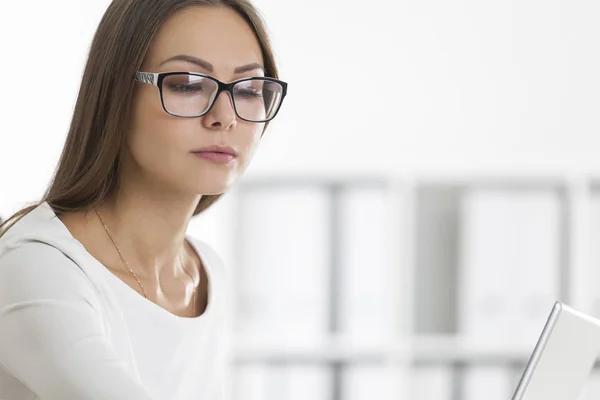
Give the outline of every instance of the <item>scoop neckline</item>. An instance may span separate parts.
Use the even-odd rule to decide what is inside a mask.
[[[88,252],[89,255],[99,264],[104,272],[119,285],[122,287],[124,292],[143,304],[147,303],[150,308],[156,309],[158,313],[164,314],[167,318],[171,318],[184,323],[205,320],[213,312],[211,312],[214,307],[214,281],[211,269],[205,259],[201,254],[193,238],[186,234],[186,239],[200,260],[206,274],[208,282],[208,298],[207,305],[203,313],[200,315],[192,317],[186,317],[177,315],[148,299],[135,290],[113,273],[103,264]]]
[[[90,253],[80,241],[76,239],[48,204],[45,202],[40,205],[45,207],[54,215],[54,219],[66,233],[70,239],[77,243],[88,256],[109,276],[109,279],[113,279],[117,285],[122,285],[123,291],[134,298],[142,304],[147,303],[150,308],[156,309],[159,313],[163,314],[167,317],[184,323],[204,320],[211,314],[214,307],[215,298],[214,287],[214,276],[210,265],[200,251],[196,239],[189,235],[185,234],[185,239],[200,260],[202,268],[204,268],[207,280],[208,298],[206,307],[203,313],[197,316],[191,317],[186,317],[177,315],[148,299],[135,290],[113,273],[101,262]]]

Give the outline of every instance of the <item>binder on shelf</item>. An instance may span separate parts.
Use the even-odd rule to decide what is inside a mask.
[[[303,186],[295,187],[262,187],[246,188],[238,200],[238,232],[236,245],[238,252],[235,275],[236,299],[236,331],[241,337],[257,339],[261,341],[290,343],[322,340],[327,333],[329,322],[328,300],[330,248],[330,199],[326,190],[318,187]]]
[[[391,271],[391,240],[388,227],[390,223],[385,189],[380,188],[349,187],[341,191],[339,201],[337,236],[335,241],[339,247],[332,250],[337,252],[338,271],[337,282],[339,289],[338,313],[339,317],[339,333],[344,337],[361,342],[380,343],[392,334],[393,310]]]
[[[597,317],[600,317],[600,238],[600,192],[596,190],[592,194],[590,224],[590,244],[591,242],[590,251],[591,251],[590,258],[589,272],[590,276],[589,286],[584,290],[590,290],[592,301],[592,307],[591,314]]]
[[[523,190],[480,189],[467,192],[462,203],[460,247],[459,308],[459,332],[469,338],[499,340],[510,343],[530,344],[535,342],[547,315],[548,304],[553,304],[560,294],[561,223],[561,205],[558,193],[551,189]]]
[[[560,199],[556,190],[542,189],[505,190],[501,189],[473,189],[465,193],[461,208],[461,216],[458,330],[460,335],[469,340],[510,345],[534,345],[547,316],[547,309],[559,296],[561,244],[561,208]],[[466,400],[486,399],[490,400],[510,398],[513,381],[508,367],[495,367],[468,367],[464,375],[464,391]]]
[[[419,187],[417,194],[418,204],[416,208],[415,245],[414,298],[414,330],[416,334],[429,336],[451,334],[456,331],[456,323],[457,301],[456,297],[457,275],[457,254],[458,218],[461,190],[455,186],[445,185],[436,186],[428,184]]]

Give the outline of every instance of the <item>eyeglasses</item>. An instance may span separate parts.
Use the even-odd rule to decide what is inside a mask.
[[[142,83],[151,84],[158,87],[162,106],[165,112],[176,117],[189,118],[200,118],[209,112],[218,96],[224,91],[229,93],[237,117],[245,121],[259,123],[271,121],[277,114],[287,93],[287,83],[270,77],[252,77],[240,79],[229,83],[224,83],[208,75],[190,72],[171,72],[159,73],[137,72],[135,80]]]

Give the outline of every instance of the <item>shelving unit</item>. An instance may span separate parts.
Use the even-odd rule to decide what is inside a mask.
[[[422,369],[436,368],[447,372],[445,395],[447,400],[468,400],[463,381],[466,370],[488,367],[506,369],[510,376],[507,391],[513,390],[543,326],[543,320],[534,325],[535,336],[519,337],[482,337],[462,335],[459,326],[459,276],[461,205],[468,193],[489,190],[500,193],[547,193],[557,198],[558,246],[555,250],[558,281],[556,297],[536,306],[548,314],[555,300],[560,300],[585,312],[600,316],[600,249],[596,250],[592,244],[600,240],[600,178],[580,175],[541,174],[492,176],[455,174],[413,174],[400,176],[258,177],[245,179],[231,194],[226,213],[236,223],[230,234],[232,254],[228,261],[233,264],[235,294],[244,296],[244,282],[263,279],[261,274],[254,275],[252,255],[248,256],[248,237],[259,237],[260,227],[249,228],[248,224],[270,224],[268,230],[285,223],[288,213],[301,213],[302,207],[318,211],[321,219],[325,218],[326,233],[318,237],[329,242],[323,264],[327,269],[313,285],[320,288],[321,314],[317,330],[308,335],[261,331],[261,318],[255,321],[242,316],[240,307],[252,296],[238,298],[232,317],[236,332],[232,354],[232,370],[252,367],[263,368],[263,379],[268,380],[269,371],[280,371],[302,365],[320,367],[326,371],[323,400],[365,399],[366,392],[349,383],[350,376],[359,381],[363,379],[348,373],[349,368],[374,368],[365,381],[377,376],[384,389],[373,397],[395,399],[430,399],[419,394],[428,377],[415,379]],[[376,274],[354,247],[344,248],[347,232],[353,225],[346,220],[353,205],[373,215],[372,232],[355,240],[363,240],[369,236],[384,235],[380,269]],[[360,269],[344,256],[344,251],[361,260],[365,273],[370,271],[383,281],[381,295],[387,305],[371,297],[375,291],[363,288],[346,275],[354,276]],[[369,313],[344,290],[359,290],[368,305],[377,305],[378,315],[369,315],[381,331],[368,333]],[[253,290],[265,297],[256,304],[285,303],[284,289],[271,293],[259,284]],[[272,385],[263,398],[296,399],[281,383]],[[284,207],[254,206],[268,200],[269,193],[280,193],[272,199],[277,205],[277,196],[289,203]],[[353,310],[366,322],[364,335],[357,329],[357,322],[343,322]],[[279,309],[278,320],[270,322],[269,328],[288,323]],[[272,379],[292,382],[298,379],[275,373]],[[283,259],[268,261],[283,267],[291,261]],[[271,210],[280,220],[265,222]],[[284,241],[291,231],[288,225],[279,238]],[[303,199],[303,203],[291,204],[296,194]],[[267,274],[278,266],[272,265],[260,271]],[[293,250],[289,257],[298,257],[297,248],[285,247]],[[269,285],[286,286],[284,282],[272,281]],[[348,300],[353,306],[340,313]],[[240,330],[239,319],[245,319],[245,328]],[[291,275],[302,286],[301,275]],[[296,216],[307,226],[312,226],[306,219]],[[306,291],[298,294],[310,297],[312,292]],[[378,209],[368,206],[374,203],[384,208]],[[254,252],[268,252],[263,246]]]

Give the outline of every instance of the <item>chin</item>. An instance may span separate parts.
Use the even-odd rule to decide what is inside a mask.
[[[236,166],[231,168],[213,168],[205,166],[203,168],[189,169],[179,169],[178,171],[169,174],[171,185],[184,192],[197,195],[218,195],[227,192],[238,180],[241,174],[241,169]]]
[[[201,196],[208,195],[219,195],[224,194],[227,190],[228,188],[213,189],[209,188],[199,188],[194,192],[198,195],[203,195]]]
[[[229,179],[224,178],[220,179],[207,179],[197,180],[194,182],[192,191],[199,195],[219,195],[224,193],[228,191],[233,185],[237,179],[233,179],[233,177],[229,177]]]

